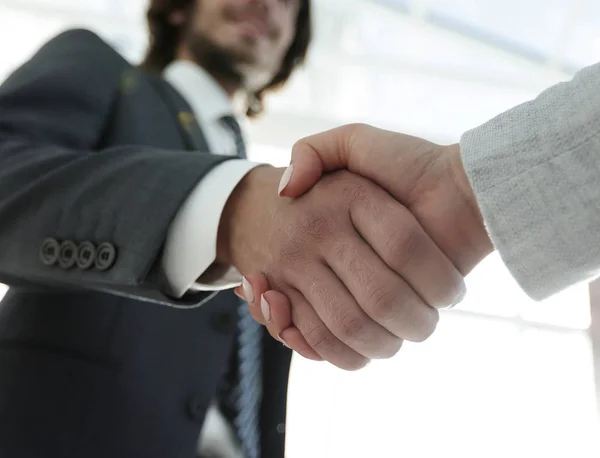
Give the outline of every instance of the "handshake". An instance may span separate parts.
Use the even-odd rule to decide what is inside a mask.
[[[257,167],[242,180],[230,198],[222,215],[217,252],[217,261],[234,266],[246,277],[236,293],[248,302],[253,318],[266,326],[272,336],[307,358],[328,361],[342,369],[355,370],[366,365],[370,359],[389,358],[398,352],[404,340],[422,341],[432,335],[439,318],[438,310],[460,303],[465,294],[464,276],[493,250],[473,193],[463,168],[458,145],[442,146],[417,138],[358,124],[345,126],[301,140],[293,148],[291,164],[285,171],[268,166]]]

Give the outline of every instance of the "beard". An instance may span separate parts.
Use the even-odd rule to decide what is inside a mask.
[[[190,30],[186,38],[188,49],[196,63],[207,71],[222,84],[235,89],[243,89],[249,92],[258,91],[268,85],[272,77],[271,71],[260,67],[247,53],[225,48],[219,45],[212,40],[195,30]]]

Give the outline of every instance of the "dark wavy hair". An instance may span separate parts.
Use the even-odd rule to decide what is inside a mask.
[[[175,26],[170,23],[169,18],[174,11],[184,11],[190,15],[197,0],[151,0],[147,15],[150,37],[150,44],[146,55],[140,66],[146,70],[160,74],[175,58],[177,47],[181,38],[182,26]],[[273,78],[265,87],[254,93],[247,113],[248,117],[254,117],[262,113],[264,95],[269,91],[282,87],[287,81],[295,69],[305,62],[307,53],[312,37],[312,30],[310,16],[310,0],[300,0],[300,6],[297,18],[295,36],[282,62],[281,68]]]

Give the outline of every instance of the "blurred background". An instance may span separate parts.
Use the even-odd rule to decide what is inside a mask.
[[[468,277],[469,293],[464,303],[455,310],[444,312],[437,332],[429,341],[418,345],[407,344],[395,359],[373,363],[360,373],[348,373],[294,357],[289,400],[287,457],[291,458],[352,457],[556,457],[600,457],[596,379],[600,373],[600,322],[594,315],[595,289],[582,284],[542,303],[533,303],[520,290],[495,254],[490,257]],[[316,40],[308,64],[285,90],[268,99],[267,115],[251,125],[251,158],[286,166],[291,145],[300,137],[344,123],[361,121],[447,143],[458,141],[462,132],[519,103],[534,97],[546,87],[569,78],[580,68],[600,60],[600,2],[595,0],[313,0]],[[0,82],[49,38],[68,27],[86,27],[100,34],[134,62],[140,59],[146,45],[145,0],[0,0]]]

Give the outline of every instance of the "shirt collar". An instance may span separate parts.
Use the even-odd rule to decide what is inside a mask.
[[[181,60],[176,60],[167,66],[162,76],[187,100],[196,117],[202,122],[213,122],[227,115],[234,115],[239,118],[243,117],[244,111],[243,104],[239,96],[233,104],[225,91],[207,71],[193,62]]]

